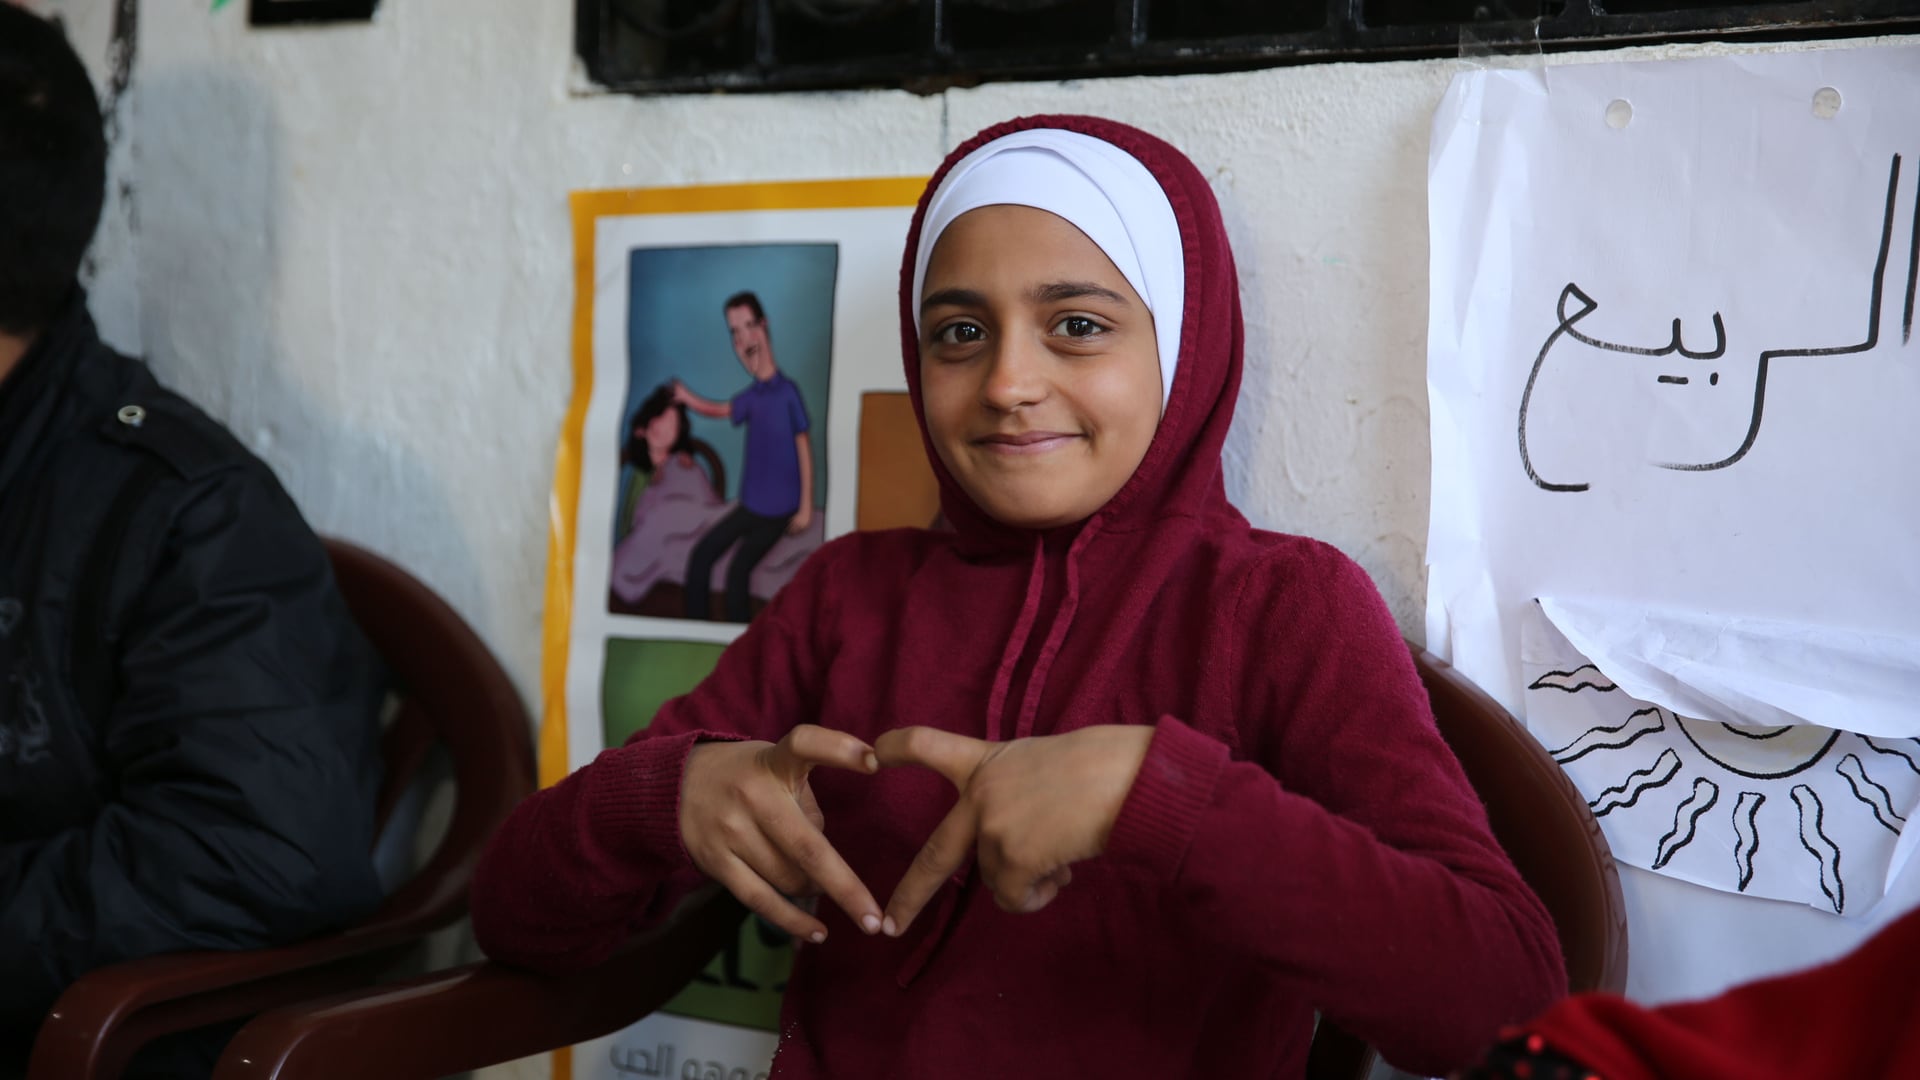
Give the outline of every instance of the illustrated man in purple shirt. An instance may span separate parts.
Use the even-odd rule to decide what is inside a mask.
[[[781,535],[797,535],[808,529],[813,513],[813,470],[808,417],[799,388],[777,369],[762,302],[750,291],[729,296],[723,307],[736,357],[755,381],[725,403],[703,398],[675,380],[675,399],[699,414],[746,427],[746,444],[738,508],[707,531],[690,555],[685,580],[686,617],[704,620],[710,616],[710,582],[713,565],[726,551],[738,544],[726,575],[725,616],[728,621],[745,622],[751,618],[750,575]]]

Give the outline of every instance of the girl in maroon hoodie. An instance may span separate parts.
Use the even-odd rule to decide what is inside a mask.
[[[1408,1069],[1434,1074],[1473,1059],[1500,1027],[1531,1015],[1565,990],[1554,925],[1490,835],[1483,810],[1435,727],[1411,658],[1370,579],[1331,546],[1253,529],[1225,498],[1220,457],[1241,376],[1242,330],[1236,274],[1216,203],[1199,171],[1167,143],[1124,125],[1083,117],[1035,117],[995,126],[961,145],[931,181],[908,238],[900,292],[905,371],[952,530],[850,534],[820,549],[693,693],[665,704],[645,731],[521,806],[494,841],[473,887],[473,926],[491,956],[556,972],[593,965],[709,877],[802,940],[785,1000],[775,1077],[1298,1076],[1318,1009]],[[788,898],[823,893],[816,917]]]

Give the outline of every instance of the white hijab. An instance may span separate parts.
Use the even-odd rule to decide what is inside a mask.
[[[919,306],[932,249],[945,229],[966,212],[988,205],[1022,205],[1050,212],[1074,225],[1105,253],[1153,314],[1161,375],[1163,409],[1172,385],[1177,364],[1184,303],[1184,255],[1177,217],[1163,189],[1141,162],[1114,145],[1095,137],[1059,129],[1030,129],[1003,136],[976,149],[950,169],[930,201],[915,256],[912,307],[916,330],[920,327]]]

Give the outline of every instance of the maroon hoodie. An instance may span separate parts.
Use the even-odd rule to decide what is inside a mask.
[[[829,902],[819,908],[830,938],[799,950],[784,1006],[774,1077],[931,1078],[1046,1076],[1298,1076],[1319,1009],[1405,1068],[1435,1074],[1473,1059],[1503,1026],[1529,1017],[1565,991],[1554,925],[1490,834],[1483,809],[1435,728],[1425,693],[1391,617],[1366,574],[1327,544],[1253,529],[1225,498],[1220,454],[1240,384],[1243,336],[1235,268],[1212,191],[1192,163],[1162,140],[1107,120],[1059,116],[1009,121],[956,148],[930,185],[979,144],[1024,127],[1061,127],[1104,139],[1136,156],[1163,185],[1181,226],[1187,289],[1178,369],[1158,431],[1139,469],[1105,507],[1081,524],[1040,534],[1000,525],[968,500],[929,448],[952,533],[906,530],[848,535],[820,549],[691,694],[665,704],[646,730],[521,806],[495,839],[473,887],[473,927],[488,954],[548,971],[587,967],[661,917],[700,879],[679,839],[678,804],[686,754],[702,738],[776,739],[806,721],[873,739],[896,726],[929,725],[991,740],[1120,722],[1157,728],[1102,858],[1075,865],[1072,884],[1038,914],[1005,913],[975,875],[949,882],[901,939],[865,935]],[[823,768],[811,774],[830,840],[881,903],[957,796],[938,774],[908,767],[867,776]],[[925,197],[906,245],[900,302],[906,379],[921,407],[910,279]]]

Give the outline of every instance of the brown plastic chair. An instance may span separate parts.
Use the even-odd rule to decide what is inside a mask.
[[[713,886],[693,898],[665,925],[592,970],[567,977],[542,976],[492,963],[475,964],[361,994],[349,993],[263,1014],[241,1031],[223,1058],[214,1080],[322,1080],[337,1076],[409,1078],[435,1077],[519,1058],[609,1034],[644,1018],[680,990],[739,929],[744,910],[725,892]],[[1555,918],[1573,990],[1620,990],[1626,974],[1626,925],[1615,862],[1586,803],[1548,754],[1505,710],[1461,675],[1417,646],[1410,646],[1433,703],[1439,728],[1487,806],[1495,834]],[[1309,1080],[1343,1080],[1368,1076],[1375,1051],[1329,1023],[1319,1026],[1306,1069]]]
[[[719,885],[707,885],[690,897],[667,923],[635,939],[601,965],[571,976],[547,976],[491,962],[477,963],[367,991],[346,993],[264,1013],[241,1030],[222,1056],[212,1080],[330,1080],[347,1075],[359,1080],[442,1077],[573,1045],[623,1029],[656,1011],[690,982],[741,928],[747,910]]]
[[[1628,946],[1627,924],[1617,869],[1607,842],[1585,799],[1543,747],[1498,703],[1447,663],[1409,641],[1417,669],[1428,690],[1437,725],[1487,809],[1494,834],[1555,921],[1572,992],[1600,990],[1618,992],[1625,988]],[[1365,1080],[1376,1056],[1369,1046],[1331,1024],[1322,1024],[1314,1039],[1306,1075],[1314,1080]]]
[[[377,798],[377,831],[381,830],[436,744],[444,748],[452,766],[456,797],[451,823],[428,863],[366,920],[346,930],[285,947],[235,952],[194,952],[156,956],[103,968],[81,978],[61,996],[38,1033],[29,1066],[28,1080],[106,1080],[120,1075],[135,1052],[154,1037],[261,1013],[265,1010],[368,984],[408,946],[464,914],[467,885],[486,841],[513,806],[534,787],[529,717],[513,685],[485,645],[448,605],[418,580],[385,559],[350,543],[328,539],[327,548],[341,592],[360,627],[389,666],[400,701],[381,743],[386,772]]]

